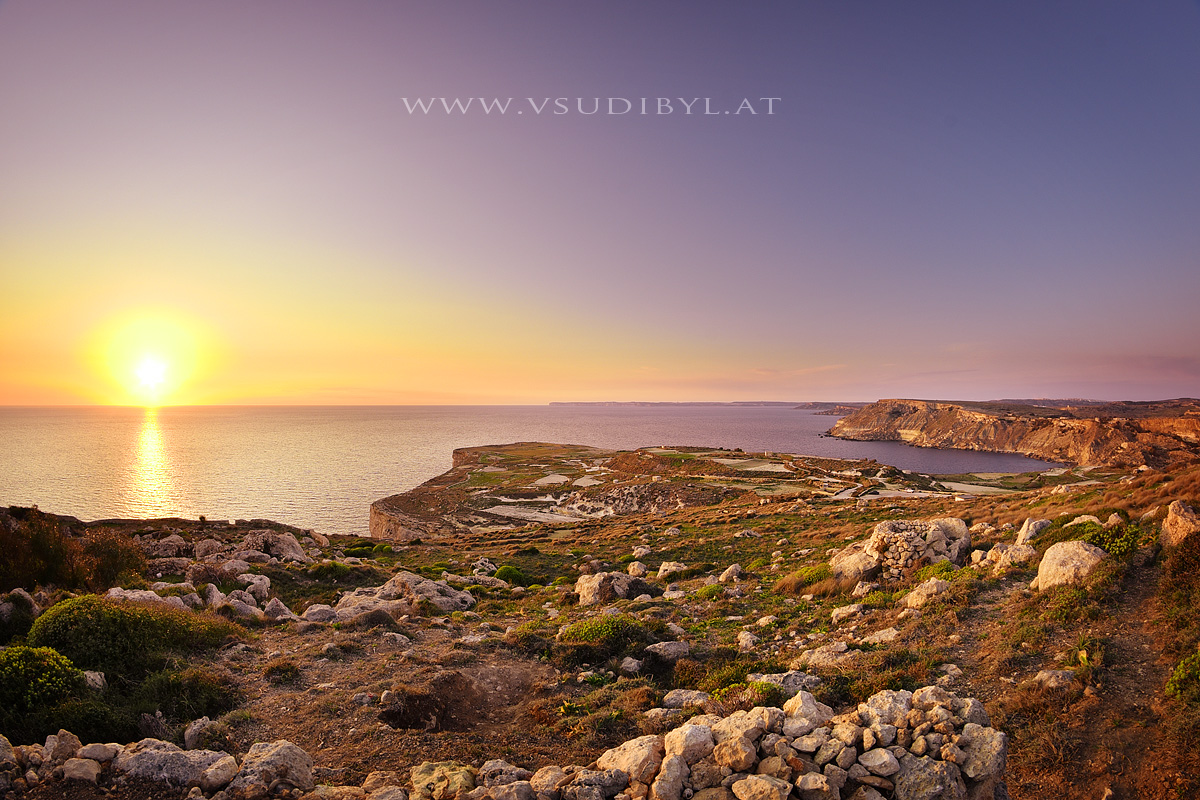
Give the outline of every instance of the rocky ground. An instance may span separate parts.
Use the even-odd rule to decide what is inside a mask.
[[[502,800],[638,800],[810,798],[941,797],[1012,797],[1191,797],[1200,771],[1189,708],[1165,694],[1166,683],[1182,657],[1178,621],[1163,604],[1164,563],[1190,532],[1186,503],[1200,498],[1200,471],[1066,469],[1025,476],[916,476],[878,464],[687,448],[655,448],[630,454],[526,444],[466,451],[451,472],[385,507],[399,519],[392,540],[331,538],[262,520],[235,522],[173,520],[64,524],[78,536],[101,529],[132,537],[148,558],[145,574],[107,592],[121,602],[171,604],[190,613],[219,612],[243,631],[191,663],[232,679],[241,691],[237,707],[204,721],[165,714],[143,732],[153,743],[96,759],[74,751],[71,769],[97,772],[62,781],[71,739],[20,741],[8,760],[9,791],[31,797],[255,796],[256,791],[321,797],[486,796]],[[283,742],[300,752],[282,760],[310,777],[290,783],[279,769],[260,781],[251,753]],[[72,593],[44,586],[29,598],[43,611]],[[185,781],[172,789],[158,780],[173,758]],[[226,772],[200,779],[227,753]]]

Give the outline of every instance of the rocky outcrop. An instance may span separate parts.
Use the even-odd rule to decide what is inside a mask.
[[[342,596],[332,611],[335,619],[344,622],[371,611],[381,610],[393,616],[421,613],[422,607],[427,605],[441,612],[465,611],[475,605],[475,598],[468,591],[455,589],[442,581],[434,581],[407,571],[401,571],[384,584],[377,587],[361,587]],[[315,620],[309,613],[315,607],[311,607],[303,614],[306,619]]]
[[[1160,536],[1160,542],[1165,546],[1176,546],[1180,544],[1187,538],[1200,530],[1200,517],[1195,508],[1177,499],[1170,504],[1167,515],[1162,524]]]
[[[1144,464],[1156,468],[1166,468],[1200,460],[1200,400],[1165,401],[1157,404],[1119,403],[1098,408],[1093,406],[1052,408],[1014,404],[955,403],[934,401],[891,399],[878,401],[837,421],[829,433],[844,439],[900,441],[917,446],[1017,453],[1040,459],[1084,465],[1102,465],[1135,468]]]
[[[1080,582],[1087,578],[1108,555],[1104,550],[1088,543],[1076,540],[1056,543],[1048,549],[1040,562],[1037,576],[1031,584],[1031,589],[1044,590],[1059,585],[1068,585]]]
[[[630,599],[646,594],[653,596],[660,595],[662,591],[652,586],[644,580],[625,573],[611,572],[601,572],[593,574],[580,576],[577,580],[574,588],[579,598],[579,605],[586,606],[609,602],[618,599]]]

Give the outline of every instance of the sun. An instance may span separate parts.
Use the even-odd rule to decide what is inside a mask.
[[[140,360],[135,370],[140,390],[151,400],[157,400],[161,389],[167,377],[168,371],[167,364],[159,357],[152,355],[147,355]]]
[[[188,399],[189,388],[208,367],[212,353],[211,337],[201,322],[172,308],[121,310],[111,315],[91,336],[89,354],[99,382],[106,387],[107,403],[153,407],[178,404]]]

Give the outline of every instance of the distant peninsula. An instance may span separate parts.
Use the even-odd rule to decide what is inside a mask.
[[[551,401],[549,406],[625,406],[646,407],[650,406],[679,407],[783,407],[797,408],[808,404],[799,404],[794,401],[734,401],[730,402],[708,401]]]
[[[1081,465],[1168,468],[1200,461],[1200,399],[1184,398],[1143,402],[1105,402],[1081,400],[1032,400],[975,402],[898,399],[879,400],[838,420],[829,433],[842,439],[870,441],[901,441],[915,446],[1017,453],[1040,459]]]

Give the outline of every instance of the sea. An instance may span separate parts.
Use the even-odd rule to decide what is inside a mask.
[[[411,488],[451,468],[454,448],[525,441],[581,444],[616,449],[666,445],[704,446],[854,459],[867,458],[921,473],[1018,472],[1046,469],[1054,465],[1016,455],[917,448],[890,442],[850,442],[823,436],[837,418],[783,406],[723,406],[547,405],[543,406],[426,406],[302,407],[224,406],[144,408],[116,407],[0,407],[0,506],[31,506],[89,521],[113,518],[269,519],[328,534],[367,535],[370,502]]]

